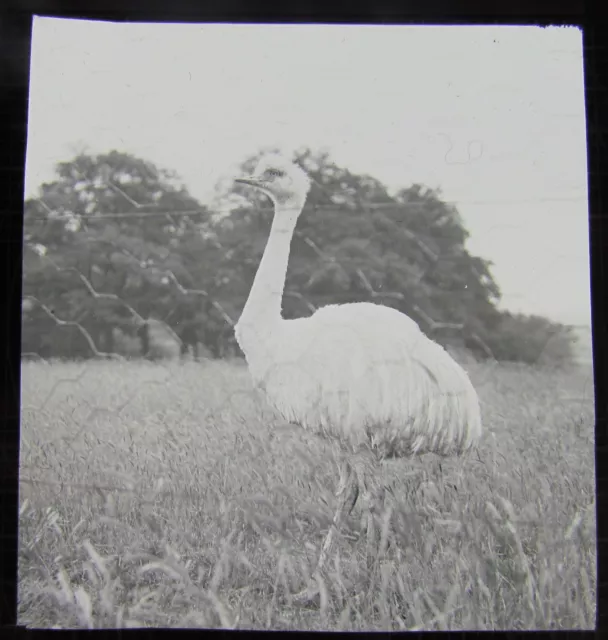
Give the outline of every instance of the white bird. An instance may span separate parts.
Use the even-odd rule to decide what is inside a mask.
[[[280,313],[292,236],[310,188],[309,178],[301,168],[277,153],[262,157],[252,176],[235,180],[264,192],[274,202],[274,216],[268,241],[243,312],[235,328],[236,338],[245,356],[254,383],[265,392],[268,401],[287,421],[336,441],[348,452],[341,466],[341,479],[335,516],[322,548],[313,579],[319,574],[328,556],[332,540],[350,501],[352,509],[359,493],[369,500],[366,478],[371,467],[355,463],[366,449],[377,458],[403,457],[428,452],[446,455],[464,453],[480,439],[482,428],[478,396],[467,374],[442,347],[425,336],[415,321],[395,309],[367,302],[324,306],[307,318],[285,320]]]

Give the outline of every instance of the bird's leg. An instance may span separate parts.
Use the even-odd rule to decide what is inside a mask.
[[[340,480],[336,495],[338,502],[337,508],[331,525],[321,550],[318,562],[313,576],[319,574],[322,570],[329,555],[335,534],[339,530],[345,511],[348,515],[355,506],[359,493],[358,487],[355,481],[352,469],[347,461],[343,461],[340,470]]]
[[[373,499],[368,484],[365,463],[353,466],[356,479],[356,483],[358,490],[362,497],[363,508],[365,512],[366,522],[366,560],[368,571],[372,570],[375,557],[375,523],[372,509],[373,507]]]
[[[313,599],[318,592],[317,580],[320,576],[330,554],[331,549],[333,545],[334,538],[340,526],[345,512],[350,512],[356,502],[359,493],[355,475],[349,463],[345,459],[340,466],[340,480],[336,495],[338,499],[338,505],[333,520],[323,544],[316,567],[312,574],[309,586],[294,596],[294,601],[309,601]]]

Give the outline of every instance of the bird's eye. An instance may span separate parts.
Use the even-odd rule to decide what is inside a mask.
[[[276,169],[267,169],[266,174],[270,177],[280,177],[284,175],[285,174],[281,171]]]

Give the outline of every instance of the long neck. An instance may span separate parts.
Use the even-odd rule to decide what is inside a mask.
[[[302,205],[291,203],[275,205],[275,213],[267,244],[259,266],[247,301],[238,324],[242,329],[248,333],[252,331],[258,335],[266,331],[281,320],[281,305],[287,270],[291,241]]]

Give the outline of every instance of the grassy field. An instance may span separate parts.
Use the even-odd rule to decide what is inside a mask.
[[[596,608],[596,564],[592,372],[561,373],[516,366],[467,364],[482,401],[486,432],[479,449],[466,459],[438,461],[432,456],[383,464],[377,471],[387,489],[376,514],[374,554],[366,553],[363,512],[358,504],[344,525],[317,602],[304,607],[291,601],[312,570],[333,513],[338,475],[330,444],[296,429],[286,429],[251,387],[245,367],[226,363],[23,363],[19,576],[19,623],[34,627],[229,627],[266,629],[349,630],[462,629],[594,629]]]

